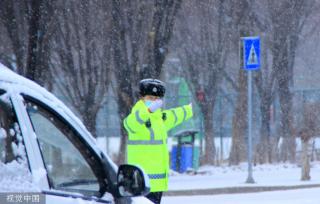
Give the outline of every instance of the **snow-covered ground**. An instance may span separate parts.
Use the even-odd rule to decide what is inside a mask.
[[[195,175],[181,174],[173,173],[169,178],[169,191],[215,188],[237,187],[268,186],[290,186],[303,185],[320,184],[320,162],[313,162],[311,165],[311,181],[300,181],[301,169],[297,164],[287,164],[287,163],[267,165],[259,165],[253,167],[253,177],[256,183],[252,184],[248,184],[245,182],[248,175],[246,162],[238,166],[234,166],[212,167],[213,166],[202,167],[197,171],[201,174]]]
[[[261,165],[253,167],[253,176],[256,183],[254,184],[247,184],[245,183],[247,176],[247,164],[242,164],[238,166],[228,167],[203,167],[199,169],[200,175],[193,175],[172,173],[169,179],[169,191],[205,189],[211,188],[214,189],[221,189],[229,187],[254,187],[263,186],[267,187],[278,186],[300,186],[320,184],[320,162],[313,162],[311,170],[311,181],[300,181],[301,168],[297,165],[291,164]],[[255,193],[232,194],[181,196],[164,196],[162,204],[177,204],[175,203],[192,204],[196,203],[203,204],[258,204],[319,204],[320,200],[319,196],[320,188],[310,188],[306,189],[287,190]]]
[[[319,196],[320,188],[312,188],[310,189],[303,189],[295,190],[279,191],[269,192],[255,193],[235,194],[231,194],[200,196],[178,196],[176,197],[172,196],[168,197],[164,197],[161,204],[175,204],[179,203],[188,204],[319,204],[320,200]]]

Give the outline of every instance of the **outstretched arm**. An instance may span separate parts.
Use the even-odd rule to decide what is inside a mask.
[[[164,121],[167,131],[175,127],[185,121],[189,119],[193,116],[192,105],[191,104],[187,105],[163,111],[164,114],[165,112],[166,118]]]

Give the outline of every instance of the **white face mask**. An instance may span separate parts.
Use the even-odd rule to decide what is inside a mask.
[[[151,107],[149,106],[154,102],[150,100],[145,100],[145,104],[147,107]]]

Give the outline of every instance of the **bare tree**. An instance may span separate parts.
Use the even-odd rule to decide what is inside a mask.
[[[102,8],[102,2],[98,1],[89,1],[84,0],[80,1],[73,1],[61,1],[59,5],[58,31],[52,44],[53,53],[51,63],[51,70],[58,88],[66,99],[68,100],[81,116],[83,121],[93,135],[96,136],[96,120],[97,114],[101,107],[105,99],[108,85],[110,80],[111,64],[110,33],[110,16]]]
[[[56,9],[56,1],[50,0],[31,0],[29,4],[30,12],[29,22],[28,41],[28,46],[26,60],[26,64],[25,73],[26,77],[42,85],[48,84],[51,88],[52,82],[49,70],[49,63],[50,51],[49,42],[55,30],[56,24],[56,17],[55,13]]]
[[[237,101],[232,121],[232,145],[229,160],[229,164],[234,165],[238,164],[246,159],[247,154],[247,145],[245,141],[247,125],[247,74],[243,67],[243,63],[240,59],[240,66],[238,74],[238,95],[236,101]],[[248,0],[239,2],[237,1],[231,0],[230,4],[233,9],[232,18],[234,22],[233,25],[235,25],[235,30],[237,31],[238,35],[237,41],[239,42],[240,38],[242,37],[254,35],[257,24],[255,13],[253,12],[252,5],[253,1]]]
[[[0,2],[0,14],[1,24],[3,25],[10,40],[12,53],[8,53],[8,50],[4,50],[7,52],[2,54],[8,60],[6,65],[20,74],[25,74],[24,70],[26,62],[26,57],[25,53],[27,52],[27,37],[26,33],[28,32],[28,6],[27,1],[18,1],[4,0]],[[13,55],[15,57],[10,57]]]
[[[141,78],[146,78],[152,76],[160,76],[163,64],[166,56],[168,52],[168,45],[172,35],[172,31],[174,26],[174,21],[178,10],[181,4],[181,0],[173,1],[175,0],[155,0],[153,17],[151,25],[151,30],[149,30],[148,39],[147,50],[147,54],[146,65],[142,67]]]
[[[254,3],[255,9],[252,11],[254,16],[255,26],[258,30],[260,34],[261,40],[261,47],[263,51],[261,54],[261,69],[260,69],[254,73],[254,83],[257,90],[258,97],[259,101],[259,105],[261,116],[260,136],[255,148],[255,162],[263,163],[268,162],[272,162],[272,155],[273,157],[272,151],[276,149],[275,147],[277,146],[275,141],[271,139],[271,134],[270,125],[271,115],[270,111],[272,102],[274,102],[275,97],[276,93],[275,84],[276,78],[274,69],[272,69],[272,63],[270,63],[270,59],[272,59],[272,55],[271,51],[270,44],[272,40],[269,33],[271,32],[268,26],[268,21],[265,19],[269,19],[265,16],[266,6],[264,2],[256,1]]]
[[[26,76],[42,85],[49,85],[50,87],[52,81],[48,71],[49,53],[49,41],[54,31],[55,22],[54,18],[55,6],[55,1],[49,0],[45,1],[41,0],[21,1],[7,1],[5,0],[0,2],[0,18],[6,30],[12,45],[12,49],[13,53],[6,53],[7,59],[7,65],[20,74]],[[14,57],[9,57],[10,55],[14,55]]]
[[[290,88],[293,84],[293,69],[296,50],[299,42],[299,36],[306,20],[310,13],[314,2],[312,1],[301,1],[297,0],[293,1],[285,0],[287,1],[275,1],[269,0],[267,4],[270,17],[270,22],[272,29],[272,36],[271,49],[273,58],[272,62],[277,84],[279,96],[281,113],[281,120],[280,124],[281,126],[279,135],[284,139],[281,146],[281,158],[284,162],[288,160],[292,162],[295,160],[295,141],[292,124],[293,119],[291,114],[292,108],[292,95]]]
[[[136,90],[137,84],[140,79],[149,77],[160,78],[163,63],[168,51],[167,47],[170,40],[175,17],[182,0],[173,1],[175,0],[133,1],[126,1],[112,0],[113,39],[112,44],[114,52],[114,59],[116,82],[116,92],[118,96],[119,112],[121,120],[129,113],[135,99],[137,99]],[[126,139],[126,133],[122,127],[121,147],[118,162],[124,162]]]
[[[230,78],[225,70],[227,56],[230,46],[232,31],[230,23],[230,11],[227,10],[228,6],[227,1],[219,0],[209,0],[200,2],[185,2],[182,7],[177,24],[175,41],[172,46],[175,47],[179,57],[182,61],[183,67],[187,69],[184,73],[191,83],[191,87],[193,87],[193,92],[196,94],[204,93],[204,97],[198,98],[201,109],[204,114],[205,138],[205,152],[202,162],[208,164],[215,164],[215,151],[213,118],[215,102],[219,91],[221,91],[220,84],[224,78]]]

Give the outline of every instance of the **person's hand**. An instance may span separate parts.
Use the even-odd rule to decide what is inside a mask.
[[[191,108],[192,109],[193,109],[192,102],[188,104]]]
[[[160,99],[155,100],[151,105],[150,105],[148,109],[149,111],[150,112],[154,112],[160,108],[162,107],[163,103],[164,102]]]

